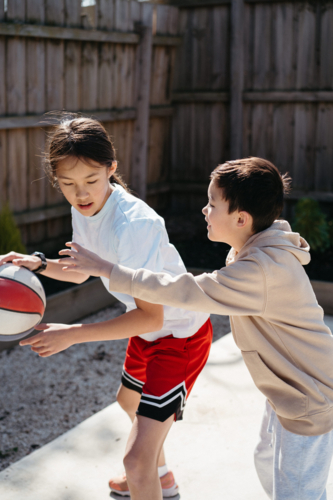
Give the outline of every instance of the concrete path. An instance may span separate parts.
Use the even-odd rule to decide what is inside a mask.
[[[209,360],[194,389],[187,405],[184,421],[173,425],[166,444],[167,462],[174,472],[180,487],[180,496],[174,498],[184,500],[263,500],[267,498],[263,492],[256,475],[253,463],[253,449],[256,443],[265,399],[254,385],[230,334],[227,336],[213,344]],[[110,498],[107,480],[111,475],[122,472],[122,458],[130,424],[127,418],[117,404],[112,404],[67,433],[0,473],[0,499],[5,500],[100,500]],[[333,467],[328,486],[328,498],[333,498]],[[327,322],[333,330],[333,317],[327,317]]]

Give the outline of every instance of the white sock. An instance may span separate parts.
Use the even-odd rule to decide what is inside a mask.
[[[160,478],[168,473],[168,467],[166,463],[165,465],[158,467],[158,472],[159,478]]]

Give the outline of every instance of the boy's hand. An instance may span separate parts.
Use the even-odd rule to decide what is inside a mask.
[[[109,279],[111,272],[113,268],[113,264],[102,259],[94,253],[73,242],[70,242],[65,245],[72,248],[59,251],[59,255],[66,255],[71,257],[62,259],[60,263],[64,264],[63,271],[72,271],[86,274],[98,277],[103,276]]]
[[[24,267],[32,271],[36,270],[40,267],[41,261],[38,256],[28,255],[18,253],[14,252],[10,252],[10,253],[0,256],[0,266],[7,263],[11,263],[17,266]]]
[[[32,351],[36,352],[41,357],[47,357],[62,351],[73,345],[71,338],[74,326],[70,326],[61,324],[44,324],[42,323],[35,327],[36,330],[42,330],[41,332],[27,339],[20,341],[20,346],[30,345]]]

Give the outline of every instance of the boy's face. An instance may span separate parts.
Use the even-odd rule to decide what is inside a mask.
[[[237,210],[229,214],[229,203],[223,197],[222,189],[218,187],[214,181],[211,182],[208,189],[208,204],[204,207],[202,211],[205,216],[205,219],[208,225],[208,237],[211,241],[228,243],[238,251],[243,245],[250,234],[252,223],[252,217],[246,212],[238,212]]]

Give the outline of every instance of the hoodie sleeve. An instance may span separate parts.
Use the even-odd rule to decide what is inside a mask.
[[[260,265],[253,259],[244,259],[211,274],[205,273],[195,277],[189,273],[173,277],[164,273],[155,273],[142,269],[134,271],[122,266],[114,266],[110,279],[110,289],[131,295],[148,302],[183,308],[189,310],[206,312],[210,314],[255,316],[263,314],[266,300],[266,285],[264,273]]]

